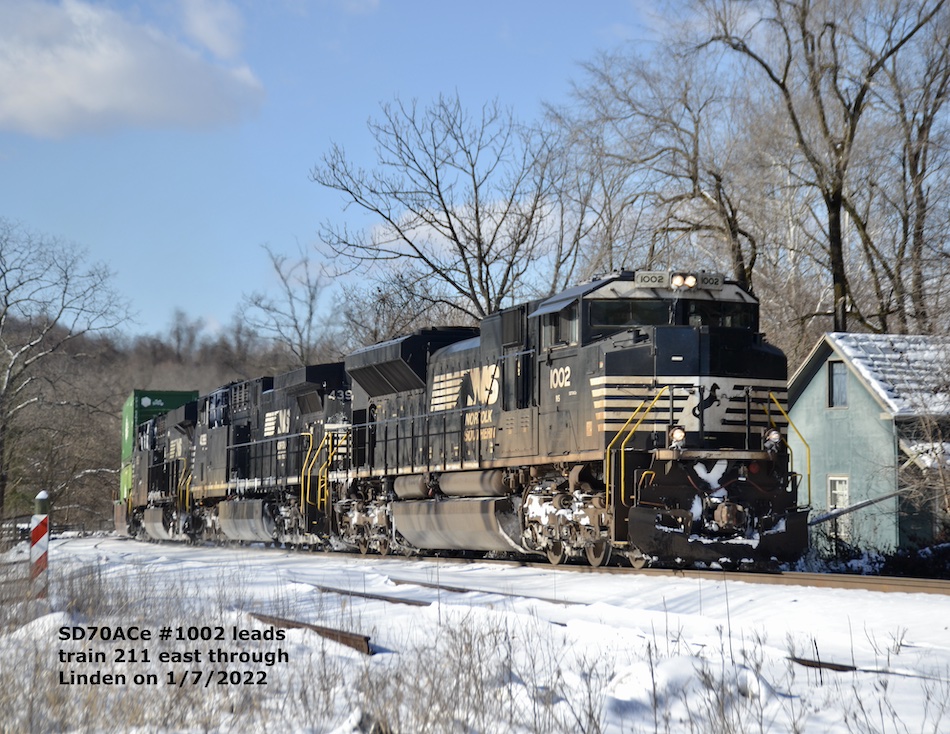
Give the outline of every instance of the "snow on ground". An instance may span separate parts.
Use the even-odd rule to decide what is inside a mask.
[[[155,544],[103,537],[53,540],[50,552],[52,582],[50,604],[0,628],[0,731],[321,732],[605,732],[950,732],[950,597],[820,589],[706,579],[578,573],[562,570],[375,557],[337,557],[254,547],[232,549]],[[377,653],[369,657],[305,630],[278,630],[252,617],[255,612],[368,635]],[[150,640],[88,640],[91,626],[151,631]],[[318,586],[429,602],[429,606],[410,606],[321,591]],[[93,678],[95,672],[127,676],[124,685]],[[837,665],[837,670],[803,666],[791,657]],[[457,594],[448,587],[478,588],[477,593]],[[435,588],[395,582],[414,580],[441,586]],[[163,626],[171,629],[170,640],[159,639]]]

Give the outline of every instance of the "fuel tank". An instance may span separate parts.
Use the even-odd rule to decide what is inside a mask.
[[[275,524],[268,510],[262,500],[235,500],[218,503],[218,517],[222,531],[229,539],[250,542],[273,542],[275,534]]]
[[[395,529],[410,543],[419,549],[446,550],[506,551],[526,552],[516,540],[521,536],[520,524],[508,497],[502,498],[473,498],[402,502],[393,503],[392,512]]]
[[[164,517],[164,509],[161,507],[149,507],[144,510],[143,526],[149,537],[158,540],[172,540],[173,536],[169,531],[165,524]]]

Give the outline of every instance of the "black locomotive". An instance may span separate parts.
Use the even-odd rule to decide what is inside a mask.
[[[231,384],[138,425],[132,460],[132,481],[116,506],[121,530],[162,540],[216,539],[358,549],[363,552],[466,551],[546,557],[554,565],[578,557],[597,567],[614,555],[635,564],[755,564],[796,559],[807,546],[807,509],[797,503],[797,482],[784,441],[787,368],[784,354],[764,341],[758,329],[758,303],[750,293],[718,274],[641,271],[609,274],[546,299],[509,308],[485,318],[478,328],[431,328],[358,350],[341,363],[312,366],[281,375]]]

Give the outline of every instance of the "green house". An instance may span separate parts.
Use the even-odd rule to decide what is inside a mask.
[[[950,494],[950,338],[933,336],[833,333],[825,334],[793,377],[789,387],[789,414],[801,437],[791,431],[788,438],[797,471],[802,472],[800,497],[810,488],[812,542],[825,550],[849,546],[857,550],[889,551],[922,547],[946,539]],[[810,476],[803,475],[810,464]]]

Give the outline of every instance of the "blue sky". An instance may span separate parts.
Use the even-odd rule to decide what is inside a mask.
[[[650,36],[648,0],[486,0],[462,2],[427,0],[139,0],[0,0],[0,215],[38,233],[76,243],[87,250],[89,261],[105,261],[114,273],[113,283],[138,315],[130,334],[164,333],[176,308],[205,321],[211,330],[229,323],[244,293],[275,288],[263,244],[290,255],[314,242],[322,221],[343,221],[343,200],[309,180],[309,172],[333,143],[340,143],[354,160],[372,166],[372,143],[365,122],[396,96],[426,104],[442,93],[457,93],[472,111],[495,97],[525,122],[539,118],[542,103],[566,101],[572,81],[582,77],[578,63],[594,59],[597,53]]]

